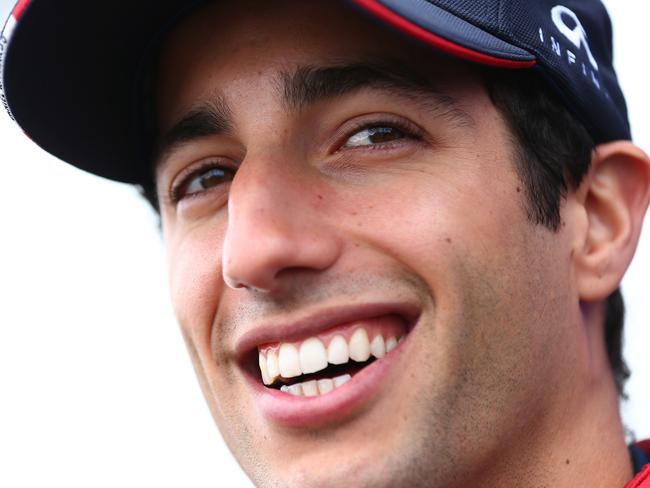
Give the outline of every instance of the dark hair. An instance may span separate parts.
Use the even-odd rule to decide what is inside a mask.
[[[488,93],[493,103],[503,116],[512,134],[516,169],[524,187],[528,217],[531,221],[555,231],[559,230],[562,224],[560,210],[562,201],[568,190],[577,188],[589,169],[595,142],[583,125],[568,110],[540,78],[539,73],[485,69],[481,72]],[[607,298],[605,306],[605,338],[608,357],[619,395],[624,396],[624,385],[630,374],[622,353],[622,338],[624,318],[624,305],[621,292],[618,288]],[[154,182],[142,186],[142,193],[157,211],[158,203]]]
[[[531,221],[556,231],[563,225],[560,212],[562,201],[568,190],[577,189],[590,167],[592,154],[595,147],[594,140],[586,129],[545,84],[538,73],[524,72],[511,72],[484,70],[483,75],[487,91],[493,103],[503,116],[512,134],[516,153],[515,158],[516,169],[524,187],[528,217]],[[604,333],[608,358],[619,395],[625,399],[624,386],[630,374],[622,354],[624,315],[624,301],[619,287],[605,301]]]

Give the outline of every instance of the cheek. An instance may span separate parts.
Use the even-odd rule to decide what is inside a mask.
[[[165,233],[165,240],[168,252],[168,262],[171,298],[176,317],[184,333],[191,337],[197,348],[209,347],[209,336],[224,285],[222,278],[221,256],[223,237],[222,225],[205,225],[189,230]]]
[[[458,167],[450,169],[448,165],[408,176],[372,192],[360,192],[348,200],[347,210],[355,215],[353,231],[363,240],[371,241],[372,246],[382,248],[417,274],[434,272],[437,276],[446,269],[453,271],[452,259],[456,256],[470,255],[489,261],[507,260],[522,232],[531,232],[519,193],[517,193],[517,179],[515,173],[503,167],[508,163],[500,163],[499,183],[486,186],[485,181],[494,181],[495,164],[466,159],[458,161]]]

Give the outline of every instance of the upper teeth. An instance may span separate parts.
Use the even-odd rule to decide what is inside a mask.
[[[291,343],[281,343],[278,347],[259,352],[259,365],[264,384],[271,385],[280,377],[287,379],[324,370],[330,364],[339,365],[347,363],[351,359],[358,362],[367,361],[371,355],[377,358],[381,358],[398,344],[398,338],[391,336],[385,339],[381,334],[377,334],[371,341],[365,328],[361,327],[353,331],[348,342],[342,335],[335,335],[326,347],[320,339],[316,337],[308,338],[299,344]]]

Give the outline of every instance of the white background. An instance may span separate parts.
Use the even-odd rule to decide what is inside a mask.
[[[38,487],[246,487],[250,485],[224,446],[204,403],[168,303],[163,249],[153,214],[132,188],[87,175],[42,152],[19,132],[3,111],[0,115],[0,369],[0,486],[9,488]],[[638,253],[623,285],[629,311],[625,353],[634,375],[628,385],[630,400],[623,407],[624,420],[639,438],[650,437],[650,337],[648,296],[650,261],[650,230],[646,229]],[[650,6],[645,0],[608,0],[607,4],[614,20],[617,67],[628,100],[636,142],[642,147],[650,150],[650,88],[647,32]],[[0,0],[0,19],[7,17],[10,1]]]

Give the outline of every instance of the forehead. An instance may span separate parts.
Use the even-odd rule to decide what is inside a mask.
[[[161,49],[158,74],[158,111],[163,127],[193,107],[197,100],[214,98],[216,89],[226,95],[246,97],[252,89],[251,79],[265,85],[265,90],[278,86],[278,78],[302,66],[313,67],[339,65],[366,60],[391,60],[418,70],[432,72],[439,87],[461,63],[440,57],[433,51],[373,21],[343,2],[311,0],[307,2],[285,1],[264,2],[245,0],[234,2],[215,2],[202,6],[177,25],[167,38]]]

